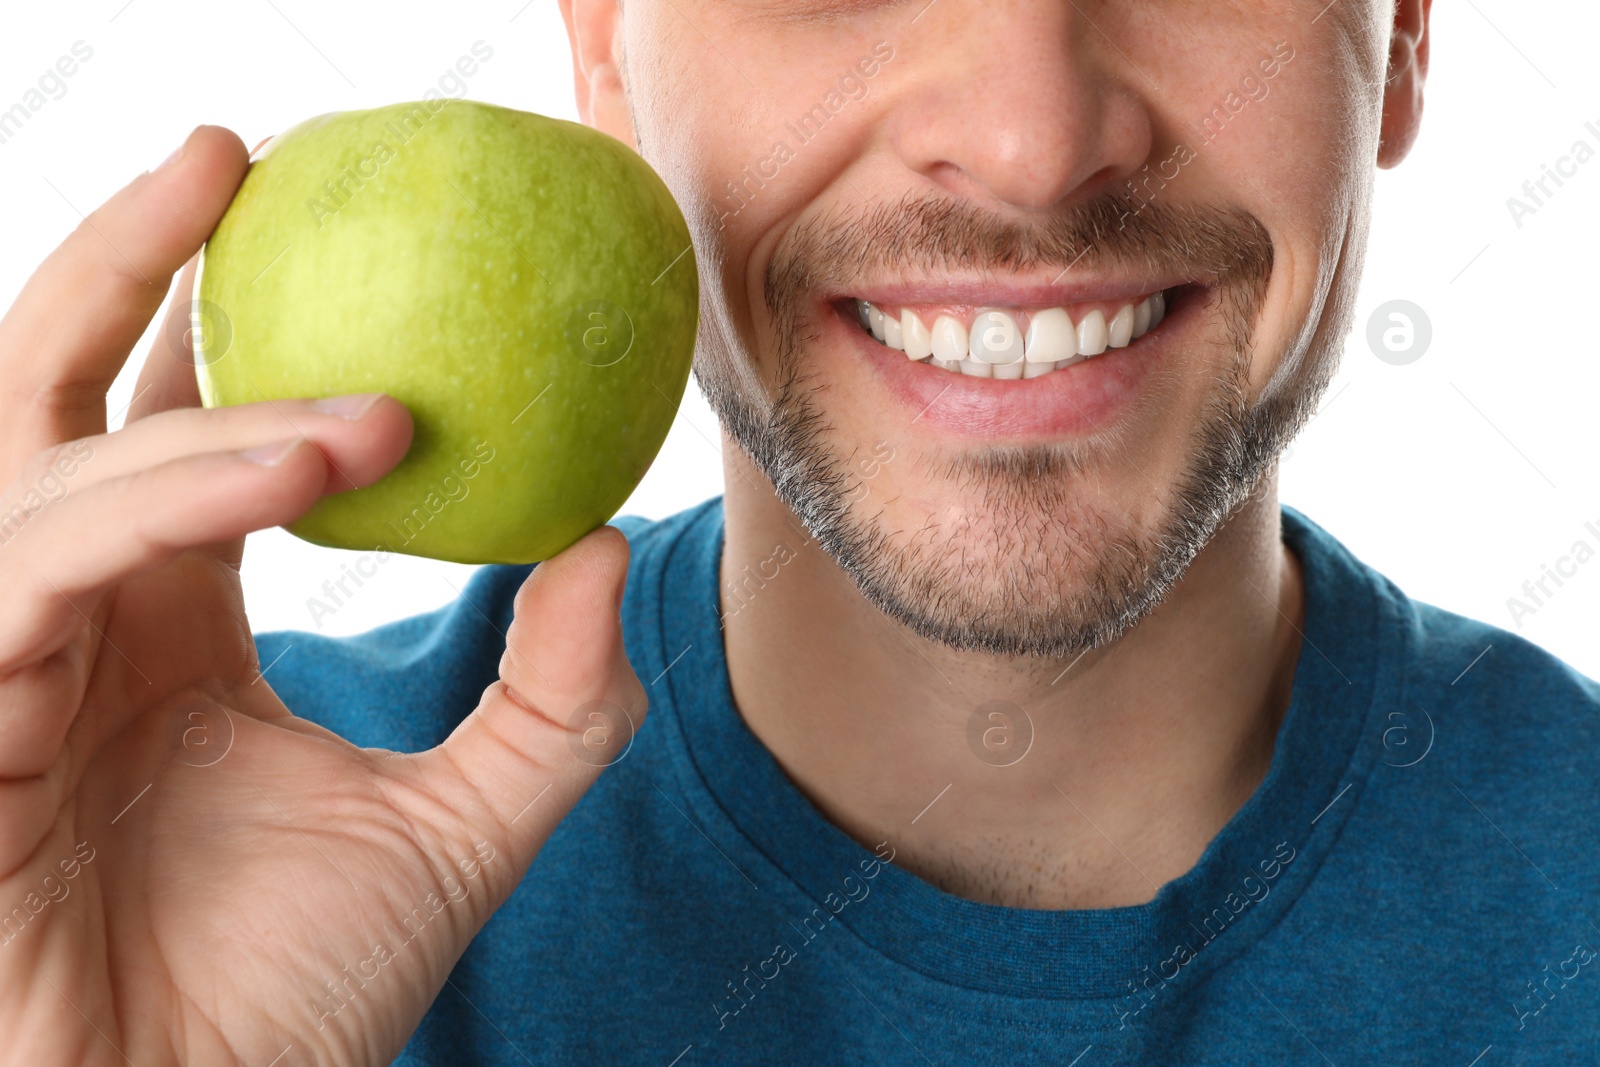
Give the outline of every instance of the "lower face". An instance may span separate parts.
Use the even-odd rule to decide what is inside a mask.
[[[1356,279],[1345,249],[1363,238],[1370,137],[1343,137],[1347,158],[1292,158],[1247,130],[1210,153],[1165,196],[1136,206],[1106,183],[1024,211],[882,158],[816,151],[791,184],[719,224],[700,190],[718,188],[716,165],[677,157],[669,136],[636,112],[642,149],[674,185],[695,227],[707,278],[697,377],[728,432],[772,481],[777,493],[871,602],[921,635],[957,650],[1061,658],[1113,641],[1163,600],[1201,549],[1269,474],[1279,452],[1307,418],[1332,371]],[[1283,220],[1284,193],[1303,171],[1321,171],[1322,185],[1303,189],[1298,218]],[[1313,106],[1315,85],[1295,101],[1279,86],[1282,109]],[[892,99],[857,120],[892,123]],[[1351,70],[1331,63],[1323,77],[1350,77]],[[853,143],[874,143],[867,129]]]

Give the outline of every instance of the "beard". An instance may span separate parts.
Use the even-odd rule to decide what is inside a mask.
[[[1301,359],[1285,386],[1251,405],[1247,393],[1252,334],[1274,264],[1270,236],[1255,216],[1242,211],[1147,204],[1135,215],[1109,197],[1028,225],[1002,220],[973,206],[927,197],[908,197],[895,204],[805,221],[782,238],[765,275],[764,297],[775,331],[777,370],[772,396],[753,394],[749,376],[712,357],[697,361],[696,378],[724,428],[774,486],[778,496],[872,605],[922,637],[959,651],[1054,658],[1073,657],[1117,639],[1164,600],[1203,547],[1253,493],[1310,414],[1332,373],[1332,358]],[[914,468],[960,506],[930,515],[920,529],[866,508],[853,458],[866,443],[838,441],[822,396],[828,386],[806,370],[805,345],[821,341],[807,303],[819,291],[843,292],[869,271],[1011,270],[1064,269],[1127,266],[1157,275],[1207,278],[1208,288],[1185,290],[1182,300],[1210,292],[1224,336],[1199,416],[1187,432],[1181,469],[1165,486],[1152,484],[1143,515],[1097,502],[1087,490],[1102,478],[1142,476],[1115,441],[1103,438],[1025,446],[972,446],[946,457],[916,456]]]

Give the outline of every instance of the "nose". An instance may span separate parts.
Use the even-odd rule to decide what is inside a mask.
[[[1144,77],[1102,27],[1115,32],[1115,10],[1095,3],[1095,21],[1076,3],[1059,0],[939,0],[920,17],[903,49],[907,58],[892,110],[891,139],[904,164],[956,196],[989,200],[1018,209],[1044,210],[1068,201],[1088,200],[1130,176],[1148,161],[1153,137],[1150,115],[1139,94]]]

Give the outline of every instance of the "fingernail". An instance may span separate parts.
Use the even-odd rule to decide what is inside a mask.
[[[320,413],[339,416],[348,420],[358,420],[385,394],[379,393],[367,393],[365,394],[353,394],[324,398],[313,401],[311,405],[312,409]]]
[[[288,440],[255,447],[241,451],[240,456],[248,461],[269,467],[276,467],[301,441],[300,437]]]

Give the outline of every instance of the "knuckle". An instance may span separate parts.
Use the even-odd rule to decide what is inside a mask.
[[[75,413],[104,406],[105,388],[102,383],[90,380],[53,380],[38,383],[31,398],[31,405],[38,410],[49,413],[56,412]]]

